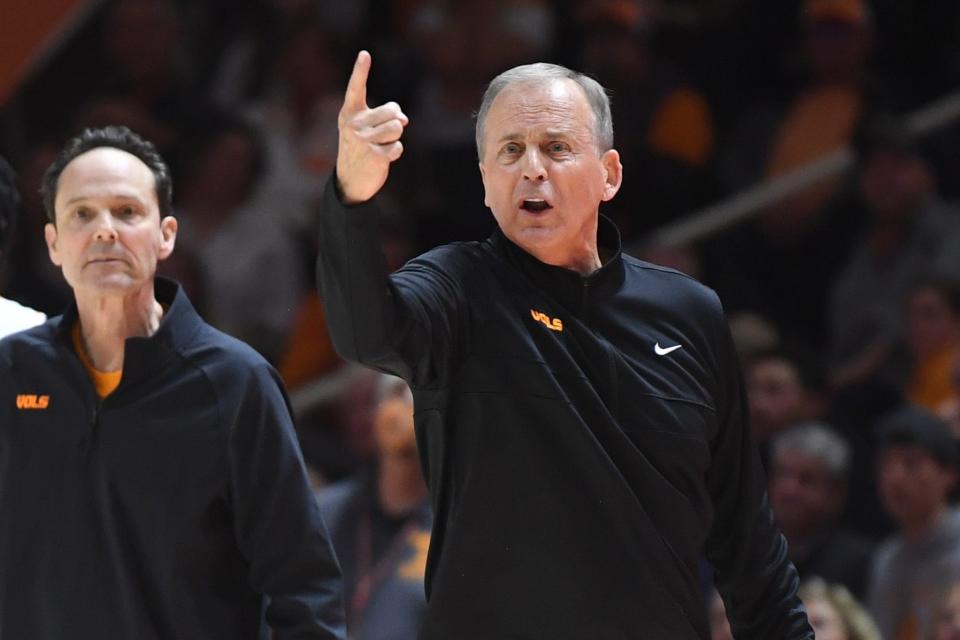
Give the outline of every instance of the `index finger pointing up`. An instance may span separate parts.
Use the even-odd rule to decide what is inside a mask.
[[[347,86],[344,103],[344,107],[349,110],[358,110],[366,109],[366,85],[371,65],[371,55],[365,50],[361,50],[358,55],[351,75]]]

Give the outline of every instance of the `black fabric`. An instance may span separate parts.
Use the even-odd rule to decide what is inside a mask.
[[[177,284],[158,278],[155,295],[167,310],[154,336],[127,339],[122,382],[112,394],[98,402],[91,380],[74,352],[69,333],[77,318],[75,306],[46,324],[0,341],[0,637],[42,640],[123,638],[264,640],[272,627],[280,638],[344,638],[339,571],[305,474],[284,389],[275,371],[250,348],[203,323]],[[45,408],[29,409],[15,398],[46,396]]]
[[[427,574],[428,611],[420,637],[424,640],[511,638],[684,640],[709,638],[696,564],[702,548],[714,565],[738,639],[796,639],[813,637],[795,593],[797,578],[767,505],[763,477],[747,425],[745,403],[733,347],[717,296],[687,276],[620,255],[616,229],[604,219],[598,237],[607,263],[588,278],[538,262],[496,231],[489,241],[448,245],[424,254],[388,278],[379,246],[375,202],[346,208],[330,182],[321,212],[318,280],[335,346],[344,357],[405,377],[414,391],[417,438],[435,517]]]
[[[864,601],[867,595],[867,588],[873,557],[874,543],[867,539],[854,533],[839,529],[831,529],[825,532],[809,545],[801,557],[794,553],[793,560],[801,579],[805,580],[815,576],[823,579],[829,583],[842,584],[860,601]]]

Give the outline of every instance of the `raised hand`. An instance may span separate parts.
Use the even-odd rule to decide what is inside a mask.
[[[409,120],[396,102],[389,102],[374,108],[368,108],[366,100],[366,86],[372,59],[368,51],[359,51],[346,91],[344,102],[338,117],[339,141],[336,168],[338,183],[344,202],[350,204],[363,202],[373,197],[383,186],[387,178],[390,164],[401,156],[403,148],[400,138]]]

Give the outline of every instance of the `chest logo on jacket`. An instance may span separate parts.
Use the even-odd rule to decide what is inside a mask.
[[[551,318],[542,312],[532,309],[530,311],[533,319],[541,323],[549,329],[553,331],[562,332],[563,330],[563,322],[558,318]]]
[[[19,410],[44,410],[48,408],[50,399],[48,395],[24,394],[18,394],[16,397],[16,405]]]
[[[675,345],[668,347],[661,347],[657,341],[654,346],[655,353],[659,356],[663,356],[671,353],[681,348],[684,345]]]

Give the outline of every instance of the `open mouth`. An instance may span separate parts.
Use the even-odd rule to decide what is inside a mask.
[[[540,199],[523,199],[520,204],[520,208],[523,210],[534,213],[538,213],[553,208],[546,200]]]

